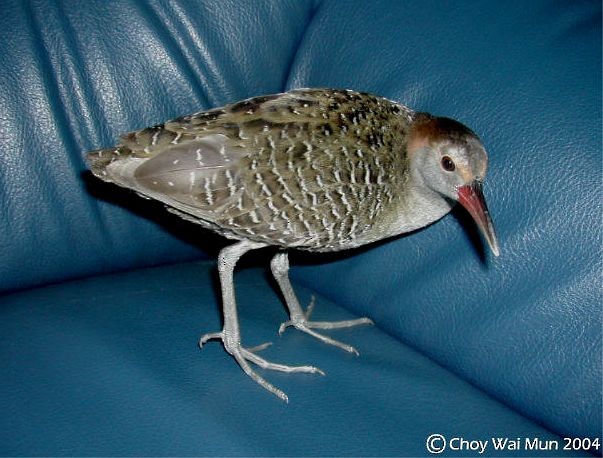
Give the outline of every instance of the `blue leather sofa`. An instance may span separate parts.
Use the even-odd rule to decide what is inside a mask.
[[[434,448],[445,445],[445,456],[480,455],[475,441],[487,441],[484,455],[524,456],[600,455],[601,427],[601,2],[540,0],[507,2],[231,0],[197,2],[181,0],[4,1],[0,4],[0,426],[0,455],[364,455],[383,456],[430,455],[425,444],[431,434]],[[418,109],[459,119],[480,134],[491,156],[485,192],[498,229],[502,255],[492,259],[464,211],[457,210],[426,230],[348,254],[293,256],[293,282],[303,302],[317,296],[316,317],[333,320],[368,314],[376,326],[332,332],[333,336],[357,346],[362,356],[354,357],[291,329],[278,338],[277,328],[287,315],[267,275],[268,252],[245,257],[235,277],[245,345],[275,341],[265,353],[270,360],[321,366],[327,376],[264,374],[290,395],[288,406],[252,382],[216,342],[198,350],[197,337],[220,327],[220,309],[216,286],[215,256],[227,242],[164,211],[162,206],[93,179],[85,170],[83,152],[112,144],[120,133],[255,95],[278,92],[297,87],[342,87],[377,93]],[[492,438],[519,439],[519,450],[495,451]],[[562,450],[568,436],[576,447],[591,445],[590,450]],[[532,445],[560,450],[526,450],[526,439]]]

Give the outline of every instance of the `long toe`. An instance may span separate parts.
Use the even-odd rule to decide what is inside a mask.
[[[374,323],[371,319],[365,317],[357,319],[336,321],[308,321],[304,320],[297,324],[290,320],[283,322],[279,327],[278,333],[281,334],[287,329],[285,328],[292,326],[298,328],[298,324],[300,324],[308,328],[319,329],[337,329],[357,326],[362,325],[373,325]]]
[[[309,328],[320,329],[336,329],[356,326],[361,325],[371,325],[375,323],[372,320],[366,317],[357,319],[337,321],[309,321],[305,323],[305,326]]]
[[[235,350],[231,352],[231,353],[239,364],[245,373],[257,383],[268,391],[272,393],[282,400],[288,403],[288,396],[281,390],[268,382],[251,368],[242,352],[239,346],[239,351]]]
[[[285,331],[287,327],[291,326],[309,335],[310,335],[327,344],[335,346],[358,356],[359,352],[352,346],[315,331],[312,329],[337,329],[351,327],[361,325],[372,325],[373,321],[368,318],[364,317],[359,319],[336,321],[306,321],[305,319],[299,320],[289,320],[281,324],[278,331],[280,336]]]
[[[320,369],[314,366],[307,365],[297,366],[292,366],[275,363],[266,360],[247,349],[241,348],[243,357],[264,369],[275,370],[288,373],[300,372],[309,373],[317,373],[321,375],[325,375],[325,373]]]
[[[287,373],[315,373],[325,375],[323,371],[317,367],[308,365],[296,366],[290,366],[271,362],[257,355],[256,352],[265,348],[271,344],[269,343],[263,344],[249,349],[242,347],[239,342],[233,342],[228,339],[223,339],[224,333],[205,334],[200,340],[204,342],[212,338],[216,338],[221,339],[227,352],[232,355],[247,375],[264,388],[286,402],[288,402],[288,397],[283,391],[271,384],[253,370],[248,362],[250,362],[264,369],[276,370]]]
[[[352,346],[334,339],[323,334],[317,332],[312,329],[305,324],[307,323],[297,323],[292,325],[297,329],[316,338],[321,341],[327,344],[335,346],[355,355],[359,357],[359,352]]]
[[[210,340],[216,339],[223,340],[223,332],[217,332],[213,333],[207,333],[201,336],[201,337],[198,344],[201,349],[205,343]]]
[[[261,351],[267,348],[272,345],[272,342],[265,342],[265,343],[252,347],[245,349],[249,352],[256,353]]]

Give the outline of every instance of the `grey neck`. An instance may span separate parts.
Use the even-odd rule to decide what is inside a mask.
[[[392,220],[389,233],[392,235],[396,235],[415,230],[431,224],[446,215],[453,207],[455,203],[447,199],[437,192],[426,186],[420,176],[414,175],[409,181],[407,187],[404,193],[404,197],[400,202],[396,216]]]

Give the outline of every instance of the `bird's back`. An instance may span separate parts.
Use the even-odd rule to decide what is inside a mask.
[[[367,94],[343,90],[311,89],[253,98],[221,108],[182,117],[164,124],[124,135],[121,144],[114,148],[88,153],[88,160],[95,175],[162,202],[171,210],[231,238],[252,240],[269,244],[319,251],[337,250],[360,245],[380,238],[379,226],[390,217],[387,212],[402,197],[399,192],[408,176],[406,137],[413,115],[412,111],[388,100]]]

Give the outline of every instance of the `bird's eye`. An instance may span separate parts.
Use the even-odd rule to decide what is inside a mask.
[[[455,164],[452,159],[448,156],[443,156],[441,160],[441,164],[443,169],[450,172],[454,171],[456,167]]]

